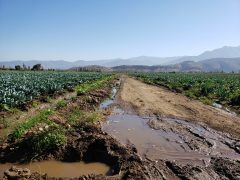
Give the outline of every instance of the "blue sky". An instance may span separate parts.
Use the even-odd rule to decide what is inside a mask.
[[[35,59],[42,60],[57,60],[61,59],[70,61],[82,59],[89,60],[115,58],[125,58],[144,55],[151,56],[162,56],[160,57],[183,55],[196,55],[202,53],[203,51],[218,48],[226,45],[231,46],[236,46],[240,45],[240,0],[130,0],[0,0],[0,60],[14,60],[18,59],[25,60]]]

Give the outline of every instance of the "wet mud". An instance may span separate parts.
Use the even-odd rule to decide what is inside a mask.
[[[73,130],[67,134],[67,145],[39,154],[31,150],[30,144],[26,137],[17,142],[10,142],[5,145],[0,147],[0,163],[5,165],[10,163],[13,165],[21,163],[39,163],[62,162],[59,164],[80,164],[84,162],[89,164],[93,170],[93,164],[97,163],[95,170],[105,167],[104,171],[98,172],[92,170],[90,174],[86,171],[82,174],[74,174],[70,177],[65,177],[65,175],[38,172],[21,167],[13,167],[5,170],[3,179],[109,179],[149,179],[153,180],[170,179],[240,179],[240,157],[239,153],[240,141],[226,133],[219,132],[210,128],[205,124],[201,123],[194,123],[180,119],[173,119],[161,114],[140,116],[133,110],[136,108],[121,100],[118,95],[118,89],[116,85],[112,90],[111,96],[107,98],[108,90],[99,90],[92,92],[88,96],[87,101],[83,100],[77,100],[79,105],[84,108],[93,110],[97,107],[106,112],[107,117],[105,122],[95,124],[83,123],[73,126]],[[83,168],[87,168],[86,163]]]
[[[6,147],[1,147],[1,155],[0,153],[1,164],[8,163],[18,164],[19,163],[40,162],[50,160],[54,160],[61,161],[67,163],[77,163],[83,161],[89,163],[98,162],[105,165],[111,169],[106,172],[102,173],[102,172],[94,174],[94,170],[90,171],[93,172],[89,175],[78,176],[78,178],[83,178],[89,179],[93,178],[108,179],[116,179],[129,178],[133,177],[141,179],[149,179],[147,169],[141,159],[131,147],[127,147],[122,145],[116,140],[101,130],[98,126],[86,124],[82,124],[75,127],[75,131],[68,134],[68,141],[66,146],[61,148],[46,152],[36,155],[31,149],[30,144],[25,137],[21,142],[13,143]],[[15,171],[10,169],[7,171],[5,171],[3,179],[10,179],[16,176],[20,179],[23,176],[18,176],[18,173],[12,173]],[[47,179],[51,178],[51,174],[40,174],[38,171],[38,176],[43,179]],[[36,176],[36,173],[29,173],[27,178],[31,178],[31,174],[32,175]],[[56,179],[58,177],[53,177]]]
[[[125,145],[133,147],[146,164],[152,179],[235,179],[240,179],[240,168],[239,139],[233,138],[229,134],[214,130],[203,123],[193,123],[185,120],[169,118],[161,114],[157,114],[149,116],[139,116],[137,112],[134,111],[135,107],[129,107],[119,97],[109,105],[113,111],[108,117],[106,123],[102,124],[102,129]]]

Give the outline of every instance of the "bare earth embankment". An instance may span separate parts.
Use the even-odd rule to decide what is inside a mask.
[[[132,78],[127,77],[123,86],[120,96],[123,101],[131,104],[140,115],[151,115],[155,114],[173,118],[206,123],[210,127],[214,129],[229,133],[236,137],[240,138],[240,118],[232,115],[219,109],[206,105],[198,101],[190,99],[180,94],[177,94],[168,90],[164,88],[148,85]]]

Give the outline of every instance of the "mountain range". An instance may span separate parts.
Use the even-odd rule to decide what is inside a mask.
[[[13,69],[15,65],[20,65],[24,64],[31,67],[35,64],[41,64],[46,69],[68,69],[74,67],[81,67],[93,65],[108,67],[123,66],[123,65],[132,66],[138,65],[149,66],[169,66],[171,65],[177,67],[181,66],[183,70],[192,69],[196,68],[202,71],[220,71],[222,70],[227,72],[232,71],[240,71],[240,46],[234,47],[228,46],[224,46],[224,47],[212,50],[213,51],[207,51],[197,56],[188,56],[166,57],[160,57],[142,56],[125,59],[118,58],[116,59],[98,60],[92,61],[80,60],[73,62],[62,60],[57,60],[53,61],[51,60],[47,61],[35,60],[24,61],[20,60],[8,61],[0,61],[0,67],[4,65],[6,67],[13,67]]]

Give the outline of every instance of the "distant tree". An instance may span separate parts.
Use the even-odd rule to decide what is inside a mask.
[[[21,70],[21,66],[20,65],[16,65],[15,68],[15,70]]]
[[[24,63],[23,66],[23,70],[27,70],[27,67]]]
[[[41,64],[37,64],[33,66],[31,70],[38,71],[43,70],[43,68]]]

